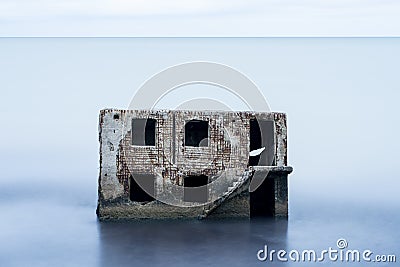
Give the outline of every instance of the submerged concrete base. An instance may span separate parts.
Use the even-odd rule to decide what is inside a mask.
[[[104,207],[99,206],[97,210],[97,214],[100,220],[131,220],[152,219],[156,220],[171,219],[199,219],[201,215],[203,215],[205,210],[205,206],[191,207],[177,207],[168,205],[155,200],[146,204],[126,203],[120,203],[110,204]],[[224,202],[222,205],[207,217],[211,218],[250,218],[249,209],[249,199],[247,196],[238,196]]]

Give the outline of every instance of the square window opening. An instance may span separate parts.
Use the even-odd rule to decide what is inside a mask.
[[[156,119],[133,119],[132,122],[132,145],[143,146],[155,146],[156,132]]]
[[[185,146],[202,147],[207,147],[209,144],[208,136],[209,134],[209,125],[208,121],[198,120],[191,120],[185,123],[185,131],[184,144]]]
[[[155,176],[153,175],[139,174],[134,174],[134,176],[131,175],[130,178],[129,184],[130,188],[129,197],[131,201],[140,202],[147,202],[152,201],[154,200],[155,188]]]
[[[184,177],[184,201],[191,202],[206,203],[208,199],[208,186],[207,186],[209,178],[205,175],[197,175],[195,176],[190,176]]]

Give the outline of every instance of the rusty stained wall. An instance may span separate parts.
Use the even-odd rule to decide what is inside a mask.
[[[169,111],[123,110],[105,109],[100,112],[100,122],[99,126],[100,138],[100,158],[101,164],[99,186],[100,198],[107,200],[119,198],[129,198],[129,178],[132,173],[152,174],[162,176],[163,183],[183,184],[183,177],[190,175],[201,175],[214,176],[227,168],[236,169],[236,175],[241,175],[248,165],[250,119],[256,118],[260,120],[275,120],[275,157],[273,165],[282,166],[287,166],[286,144],[287,140],[286,133],[286,115],[282,113],[227,112],[209,111]],[[131,144],[131,127],[133,118],[149,118],[156,119],[156,146],[135,146]],[[209,121],[209,142],[208,147],[194,147],[184,146],[184,127],[186,122],[193,119]]]

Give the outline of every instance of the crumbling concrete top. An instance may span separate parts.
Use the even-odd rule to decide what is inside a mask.
[[[266,174],[270,172],[282,172],[290,174],[293,170],[293,167],[289,166],[251,166],[250,169],[261,173],[266,173]]]

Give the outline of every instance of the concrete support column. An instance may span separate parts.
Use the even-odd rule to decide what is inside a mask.
[[[274,182],[275,188],[274,187],[275,195],[275,203],[274,216],[277,217],[288,217],[288,181],[287,183],[288,174],[286,173],[276,173],[274,178]]]

